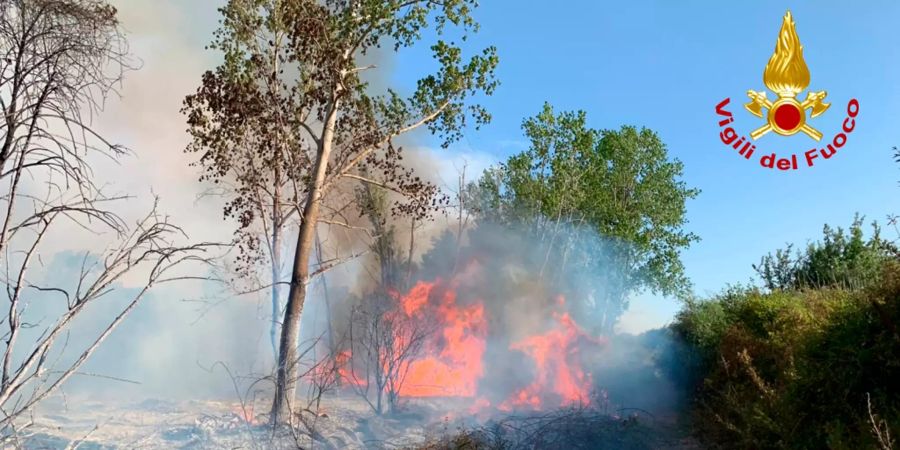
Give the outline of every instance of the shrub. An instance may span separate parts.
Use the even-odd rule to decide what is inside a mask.
[[[753,266],[768,290],[778,290],[818,288],[827,287],[849,289],[860,289],[877,283],[884,261],[898,256],[892,243],[881,238],[880,229],[877,223],[872,223],[872,235],[868,240],[863,237],[863,218],[856,216],[847,233],[843,228],[833,228],[828,225],[824,225],[822,241],[808,244],[804,251],[793,251],[792,245],[764,256],[759,264]]]
[[[696,368],[695,426],[701,438],[711,445],[732,448],[873,448],[878,445],[867,403],[869,397],[885,428],[894,436],[900,435],[900,393],[893,387],[900,378],[900,338],[896,325],[900,317],[900,264],[886,259],[880,266],[879,283],[854,291],[837,288],[764,292],[753,288],[732,288],[706,302],[689,302],[673,324],[673,331],[695,350],[699,358]]]

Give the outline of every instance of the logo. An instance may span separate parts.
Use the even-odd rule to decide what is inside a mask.
[[[752,101],[745,105],[746,109],[757,117],[763,117],[762,108],[768,109],[767,124],[751,132],[751,137],[755,140],[772,131],[784,136],[789,136],[801,131],[817,141],[821,140],[823,134],[806,123],[806,110],[811,109],[810,117],[814,118],[825,112],[831,104],[823,103],[827,91],[808,92],[806,100],[801,103],[796,100],[797,95],[810,85],[810,73],[803,56],[803,48],[797,35],[791,13],[786,12],[774,53],[765,68],[763,75],[763,82],[767,88],[775,93],[778,97],[774,103],[769,100],[765,91],[749,90],[747,94]]]
[[[822,140],[823,134],[808,122],[824,114],[832,104],[824,102],[828,92],[809,90],[802,102],[797,97],[810,86],[810,71],[803,56],[803,49],[796,31],[792,15],[789,10],[784,17],[774,51],[763,72],[763,83],[777,98],[769,100],[767,91],[746,91],[750,101],[743,107],[757,118],[765,118],[766,123],[750,132],[750,139],[739,135],[733,127],[734,117],[726,108],[731,98],[727,98],[716,106],[716,113],[723,118],[719,123],[721,140],[747,159],[751,158],[757,149],[753,142],[772,132],[785,137],[802,133],[817,142]],[[837,133],[832,141],[823,148],[814,148],[803,153],[807,166],[812,167],[816,158],[830,159],[847,141],[847,136],[855,129],[855,119],[859,111],[859,102],[852,98],[847,105],[847,116],[843,123],[842,132]],[[776,167],[780,170],[797,170],[799,167],[797,153],[781,158],[775,153],[760,155],[760,165],[771,169]]]

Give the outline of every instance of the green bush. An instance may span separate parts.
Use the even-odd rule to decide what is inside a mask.
[[[808,244],[805,249],[795,251],[791,245],[764,256],[759,264],[753,266],[767,289],[775,290],[827,288],[860,289],[877,283],[881,272],[880,268],[885,261],[897,257],[896,247],[892,242],[882,239],[879,224],[872,222],[872,234],[867,240],[863,236],[863,218],[857,215],[847,231],[840,227],[835,229],[828,225],[823,227],[823,236],[820,241]]]
[[[768,292],[749,287],[731,288],[711,300],[688,302],[671,328],[696,352],[694,423],[701,438],[713,447],[738,448],[879,448],[873,430],[871,411],[885,421],[893,436],[900,436],[900,391],[894,386],[900,384],[900,338],[896,325],[900,319],[900,267],[895,261],[882,261],[878,284],[854,291],[836,288],[795,291],[779,290]],[[871,397],[871,410],[867,401]]]

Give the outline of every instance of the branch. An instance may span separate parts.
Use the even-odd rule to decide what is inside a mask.
[[[364,177],[359,175],[353,174],[343,174],[343,177],[352,179],[360,181],[369,184],[403,195],[406,194],[394,186],[387,185],[386,183]]]
[[[325,190],[336,179],[345,176],[364,159],[371,153],[387,144],[395,138],[414,130],[430,122],[436,118],[450,105],[450,101],[445,101],[431,113],[423,117],[418,121],[387,135],[384,139],[364,150],[340,170],[337,175],[326,182],[323,187]]]

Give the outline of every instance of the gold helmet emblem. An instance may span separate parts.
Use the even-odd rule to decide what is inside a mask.
[[[768,99],[765,91],[749,90],[747,94],[752,101],[744,105],[746,109],[757,117],[763,117],[763,109],[767,110],[767,124],[751,132],[751,138],[755,140],[772,130],[778,134],[788,136],[801,131],[817,141],[821,139],[822,133],[807,124],[806,111],[810,110],[810,118],[814,118],[825,112],[831,104],[822,102],[827,95],[826,91],[808,92],[805,101],[799,102],[796,98],[798,94],[807,88],[810,82],[810,73],[803,56],[803,47],[800,42],[791,13],[788,11],[784,17],[774,52],[766,66],[763,75],[763,81],[766,87],[779,97],[773,102]]]

